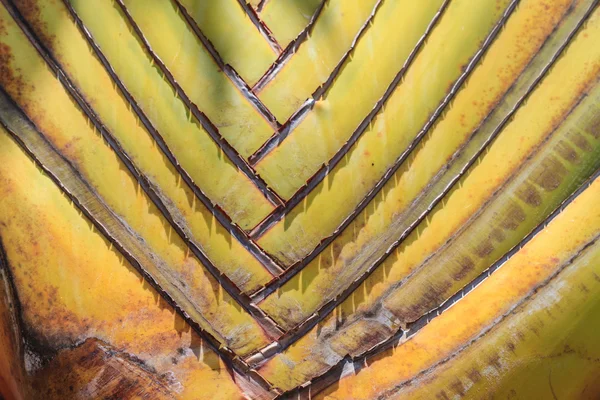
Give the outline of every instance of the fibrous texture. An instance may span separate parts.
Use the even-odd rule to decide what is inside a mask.
[[[597,0],[99,0],[0,0],[0,396],[9,399],[234,399],[305,399],[598,398],[600,301],[600,12]]]

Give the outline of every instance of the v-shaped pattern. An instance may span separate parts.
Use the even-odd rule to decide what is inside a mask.
[[[523,240],[521,231],[537,225],[596,171],[588,167],[599,149],[597,71],[586,69],[584,61],[598,57],[591,44],[600,29],[597,1],[487,0],[474,4],[466,0],[388,1],[313,0],[299,7],[293,0],[241,1],[117,0],[91,4],[82,0],[46,1],[4,0],[2,40],[13,54],[2,61],[12,80],[2,79],[3,125],[98,228],[232,365],[250,375],[258,385],[272,392],[291,391],[352,359],[364,357],[427,322],[437,310],[483,276],[489,265],[500,265],[506,252]],[[43,72],[58,77],[48,88],[23,88],[13,82],[33,82]],[[571,59],[582,65],[569,85],[558,85]],[[498,179],[486,182],[485,169],[504,168]],[[525,220],[523,206],[540,210],[533,221]],[[522,132],[529,132],[530,141],[512,151]],[[49,102],[59,109],[78,107],[54,117]],[[489,74],[501,76],[501,85],[488,82]],[[288,27],[278,21],[296,11]],[[535,30],[519,22],[536,18]],[[109,182],[131,179],[117,190]],[[336,327],[322,338],[319,329]],[[215,284],[226,292],[210,294]],[[582,87],[563,94],[563,87]],[[527,115],[542,115],[533,123]]]

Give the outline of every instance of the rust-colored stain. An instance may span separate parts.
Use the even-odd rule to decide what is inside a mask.
[[[140,360],[125,353],[120,352],[96,339],[89,339],[72,349],[61,350],[51,362],[33,377],[33,390],[39,398],[52,399],[82,398],[155,399],[167,399],[176,398],[167,376],[160,376],[145,365]],[[48,386],[49,381],[54,384]]]
[[[0,0],[0,399],[330,399],[475,399],[483,393],[500,398],[597,398],[600,315],[600,52],[600,7],[596,0],[461,0],[385,1],[307,0],[299,9],[297,0],[205,1],[192,7],[189,1]]]

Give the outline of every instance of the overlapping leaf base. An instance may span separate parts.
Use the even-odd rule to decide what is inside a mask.
[[[220,399],[529,398],[597,399],[600,349],[596,338],[600,317],[600,9],[596,0],[252,0],[0,0],[0,398]]]

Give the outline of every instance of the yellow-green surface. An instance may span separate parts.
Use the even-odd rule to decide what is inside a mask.
[[[251,87],[256,82],[276,59],[277,55],[261,35],[236,0],[179,0],[202,31],[215,47],[223,59],[225,63],[232,65]]]
[[[0,76],[2,85],[55,149],[69,161],[89,184],[130,228],[145,241],[166,264],[175,279],[187,281],[189,295],[216,333],[222,337],[223,342],[234,341],[230,344],[241,352],[250,351],[266,342],[266,338],[256,322],[249,315],[235,305],[235,301],[226,293],[212,289],[218,284],[176,233],[124,165],[69,96],[58,80],[52,74],[18,27],[7,14],[6,9],[0,8],[0,17],[4,21],[0,39],[13,57],[3,60],[2,69],[13,73]],[[242,321],[244,326],[254,332],[250,337],[242,337],[233,333]],[[23,86],[22,82],[34,81],[36,79],[45,84]],[[69,236],[62,238],[58,232],[57,237],[69,244]],[[6,161],[3,165],[17,167]],[[29,179],[22,179],[23,184],[28,184]],[[40,190],[42,196],[46,191]]]
[[[272,1],[268,0],[260,15],[261,19],[265,22],[272,32],[280,45],[284,48],[302,32],[307,26],[313,17],[323,0],[305,0],[301,1],[293,0],[276,0]]]
[[[597,12],[550,74],[471,172],[427,220],[361,285],[321,324],[300,341],[265,365],[265,373],[285,387],[292,387],[327,369],[330,362],[338,360],[348,353],[355,355],[388,337],[404,322],[409,322],[429,310],[422,305],[432,301],[438,305],[476,276],[532,229],[583,179],[598,168],[598,87],[589,95],[561,128],[547,141],[554,124],[561,122],[564,116],[556,116],[570,110],[597,80],[599,63],[572,61],[578,57],[589,57],[593,60],[600,59],[598,55],[589,54],[588,44],[598,34],[599,20]],[[345,271],[338,266],[315,263],[266,300],[264,307],[286,326],[291,326],[313,313],[316,308],[331,299],[358,275],[352,276],[343,282]],[[580,64],[579,72],[572,71],[572,79],[580,79],[580,83],[564,86],[563,70]],[[470,233],[454,238],[472,218]],[[584,93],[565,92],[565,87],[581,87]],[[522,169],[511,185],[499,186]],[[531,155],[541,143],[540,155],[528,160]],[[421,267],[422,279],[410,273]],[[444,248],[449,239],[456,240],[452,247]],[[549,94],[551,90],[561,91],[562,96]],[[404,294],[406,303],[396,302]],[[421,312],[413,316],[404,310]],[[548,161],[558,161],[562,168]],[[562,97],[563,107],[556,101]],[[318,332],[330,332],[323,337]],[[525,193],[526,187],[534,190]]]
[[[157,66],[155,66],[125,22],[118,6],[109,1],[95,3],[93,7],[87,1],[71,0],[72,5],[89,30],[125,86],[130,92],[142,110],[160,133],[183,167],[213,201],[221,206],[233,220],[243,227],[252,227],[262,219],[273,207],[257,188],[229,161],[223,151],[218,147],[180,99],[175,96],[172,88],[162,76]],[[114,29],[104,29],[109,23]]]
[[[69,18],[65,7],[59,3],[44,0],[38,2],[39,10],[35,12],[27,7],[26,2],[17,1],[17,5],[31,26],[58,61],[109,130],[118,140],[132,160],[173,204],[177,214],[181,216],[186,225],[186,231],[192,232],[193,238],[203,248],[214,263],[244,290],[252,290],[269,280],[270,275],[250,254],[242,250],[242,246],[217,222],[213,221],[213,215],[195,196],[191,189],[184,183],[175,168],[165,156],[112,82],[110,77]],[[52,21],[62,21],[58,25]]]
[[[265,0],[146,0],[0,0],[0,398],[11,399],[119,398],[128,399],[421,398],[598,398],[596,333],[600,174],[600,10],[595,0],[424,0],[418,4],[403,0]],[[251,157],[277,130],[270,113],[282,124],[327,79],[349,49],[350,55],[325,93],[281,142],[262,158]],[[261,179],[286,201],[341,148],[341,161],[294,207],[265,199]],[[299,34],[322,4],[315,24],[277,71],[265,74],[281,54],[264,33],[269,31],[283,48]],[[406,70],[386,103],[346,154],[344,145],[405,66]],[[441,105],[445,108],[413,147],[412,142]],[[241,155],[222,149],[221,134]],[[453,304],[438,317],[435,311],[450,299]],[[411,152],[401,164],[394,164],[407,149]],[[393,349],[380,344],[395,337]]]
[[[153,50],[164,63],[192,102],[204,113],[219,130],[220,134],[244,157],[251,155],[271,135],[273,130],[264,118],[259,115],[250,103],[218,67],[200,41],[177,12],[173,5],[161,0],[124,0],[124,4]]]
[[[387,356],[380,361],[383,366],[369,369],[353,377],[349,377],[330,389],[339,398],[375,398],[384,390],[392,387],[394,383],[412,378],[421,371],[442,360],[466,344],[483,329],[495,323],[496,318],[514,307],[523,297],[542,284],[592,240],[598,237],[600,230],[600,210],[595,203],[600,191],[600,180],[596,179],[594,183],[544,230],[481,285],[439,318],[434,320],[413,338],[395,349],[384,352]],[[344,355],[334,356],[337,352],[349,351],[344,347],[345,341],[360,340],[367,341],[372,331],[362,333],[353,338],[350,333],[345,337],[338,338],[332,348],[316,346],[319,341],[349,314],[343,312],[334,314],[290,348],[267,363],[259,371],[282,388],[292,388],[308,380],[313,374],[327,370],[331,361],[336,362]],[[568,313],[569,303],[564,303],[564,312]],[[503,334],[508,335],[517,333],[506,329]],[[368,365],[378,365],[370,361]],[[586,268],[587,264],[583,263],[582,268]],[[370,320],[362,319],[366,324]]]
[[[96,337],[139,356],[149,365],[164,373],[170,373],[181,383],[179,397],[191,399],[213,399],[217,396],[235,396],[238,390],[227,370],[215,354],[158,295],[106,240],[92,226],[49,178],[45,176],[10,138],[5,130],[0,128],[0,196],[2,239],[21,304],[21,316],[35,337],[43,342],[56,343],[63,347],[75,345],[87,338]],[[190,347],[198,354],[203,354],[200,359],[191,351],[181,354],[176,351],[181,347]],[[49,385],[61,387],[63,381],[51,381]],[[177,364],[164,362],[172,357],[179,359]],[[37,189],[32,197],[32,186]]]
[[[597,243],[600,223],[596,202],[600,181],[596,182],[544,231],[479,287],[405,343],[372,361],[368,369],[342,380],[325,398],[342,399],[349,395],[355,399],[370,399],[386,393],[391,398],[433,398],[443,392],[449,397],[462,389],[464,398],[478,398],[487,394],[512,396],[516,398],[553,398],[592,399],[597,395],[597,343],[593,338],[599,323],[598,314],[600,247]],[[408,382],[396,393],[395,386]],[[418,373],[428,368],[433,368],[423,375]]]
[[[427,44],[385,106],[383,111],[370,126],[347,159],[332,172],[339,182],[344,181],[342,190],[349,195],[356,193],[364,194],[402,152],[427,121],[438,105],[493,27],[501,17],[509,1],[500,2],[499,7],[491,7],[493,0],[479,2],[475,5],[468,1],[459,0],[451,3],[439,24],[432,33]],[[352,94],[346,86],[344,93],[318,102],[313,113],[306,118],[279,147],[257,164],[256,169],[271,186],[284,198],[288,198],[310,178],[322,164],[327,162],[352,134],[362,119],[366,117],[372,107],[365,107],[363,113],[353,111],[350,116],[333,111],[340,107],[345,110],[352,106]],[[352,175],[351,182],[343,180],[341,175]],[[459,16],[465,22],[458,26],[454,21]],[[354,124],[345,124],[349,118],[355,120]],[[373,177],[366,183],[364,176]],[[363,181],[366,187],[361,189]]]
[[[354,39],[371,14],[377,0],[329,0],[312,31],[311,35],[300,47],[296,53],[285,65],[281,70],[259,93],[259,97],[277,118],[282,123],[288,119],[310,96],[318,87],[326,81],[342,57],[349,49]]]
[[[546,2],[525,2],[489,51],[490,56],[475,71],[469,81],[473,83],[460,92],[448,114],[429,136],[425,147],[418,149],[417,155],[406,164],[412,166],[411,171],[399,171],[390,184],[403,186],[394,191],[396,199],[393,205],[393,214],[409,205],[431,178],[470,135],[516,78],[542,44],[571,2],[567,1],[555,2],[543,19],[539,19],[534,30],[521,22],[545,9]],[[387,168],[405,148],[393,141],[398,133],[405,147],[421,127],[416,123],[411,126],[399,123],[391,129],[382,128],[369,130],[350,153],[332,172],[333,179],[327,178],[307,197],[311,207],[298,206],[283,220],[266,233],[258,242],[266,249],[288,265],[302,258],[318,244],[322,238],[330,235],[353,210],[372,188]],[[416,96],[429,84],[427,79],[410,85],[405,81],[398,89],[398,96],[394,95],[378,121],[385,123],[388,114],[409,115],[413,106],[400,104],[403,84]],[[337,114],[341,124],[346,124],[343,104],[356,103],[360,96],[349,100],[349,87],[354,87],[360,77],[351,76],[353,85],[343,86],[339,90]],[[318,110],[310,115],[302,124],[317,120],[320,114]],[[335,203],[341,192],[347,201],[334,207],[328,206]],[[341,80],[355,63],[354,59],[340,77]],[[414,107],[425,107],[424,101],[415,101]],[[369,208],[369,213],[358,219],[363,222],[374,210]],[[503,80],[490,80],[488,76],[501,76]],[[386,224],[390,216],[381,218],[380,224]],[[398,148],[398,155],[391,152],[393,147]],[[434,109],[437,103],[432,103],[429,109]],[[431,13],[436,11],[432,1]],[[387,76],[394,76],[390,69]],[[386,85],[381,84],[380,89],[384,90]],[[365,116],[370,110],[365,107]],[[348,120],[357,117],[353,114]],[[425,23],[420,34],[424,32]],[[393,23],[393,19],[385,21]]]

